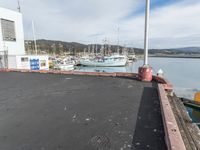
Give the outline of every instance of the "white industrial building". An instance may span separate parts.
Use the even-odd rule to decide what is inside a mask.
[[[48,60],[48,56],[38,55],[26,55],[25,53],[24,38],[23,25],[22,14],[18,12],[3,8],[0,7],[0,68],[18,69],[22,69],[43,70],[48,70],[49,68]]]

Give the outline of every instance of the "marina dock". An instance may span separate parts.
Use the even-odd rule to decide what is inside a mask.
[[[71,3],[67,2],[54,2],[38,3],[37,5],[46,6],[37,9],[38,14],[29,11],[33,4],[29,2],[23,5],[26,15],[35,19],[38,25],[39,38],[47,37],[49,39],[57,38],[61,40],[69,40],[70,42],[46,40],[39,40],[35,35],[34,20],[32,24],[33,41],[24,39],[23,22],[29,23],[27,16],[24,22],[18,0],[18,12],[0,7],[0,116],[0,150],[200,150],[200,123],[191,119],[188,113],[192,112],[199,117],[195,110],[187,111],[185,105],[200,109],[200,92],[195,95],[197,102],[185,100],[177,97],[172,84],[165,79],[163,69],[167,71],[166,67],[161,65],[161,61],[156,61],[159,71],[150,64],[149,57],[186,58],[200,58],[198,51],[192,52],[187,48],[181,48],[184,53],[177,50],[172,52],[167,47],[191,45],[195,42],[189,32],[182,34],[178,28],[183,22],[172,22],[171,26],[164,27],[163,20],[167,20],[169,25],[173,15],[189,23],[184,26],[181,30],[192,28],[190,22],[197,19],[186,21],[182,14],[188,17],[195,16],[198,4],[177,3],[154,2],[152,10],[150,0],[145,0],[145,20],[144,33],[141,29],[144,15],[142,10],[144,5],[140,3],[127,2],[117,3],[113,2],[115,9],[110,10],[106,2],[90,2],[84,3],[85,7],[76,12],[82,6],[82,2]],[[169,59],[165,65],[172,67],[171,73],[175,74],[174,70],[182,73],[177,75],[177,80],[183,75],[188,76],[183,71],[189,72],[188,78],[192,79],[191,74],[199,74],[195,69],[193,73],[186,69],[186,65],[182,66],[185,62],[181,63],[173,63]],[[167,32],[159,33],[160,37],[155,32],[151,38],[157,40],[149,40],[149,29],[150,11],[153,11],[154,22],[152,31],[156,31],[159,26],[162,31],[173,31],[168,33]],[[166,47],[166,51],[149,52],[149,41],[152,47],[158,48]],[[114,37],[115,32],[112,28],[118,23],[117,44]],[[75,65],[95,67],[95,70],[85,68],[80,71]],[[144,63],[137,66],[133,61],[144,58]],[[97,67],[112,67],[110,73]],[[48,23],[53,19],[58,19],[46,29]],[[144,34],[144,42],[141,42],[140,33]],[[120,72],[116,72],[115,67],[122,67]],[[194,13],[184,13],[193,9],[195,5]],[[101,37],[106,37],[103,43],[99,42]],[[174,64],[179,64],[178,69],[173,69]],[[84,32],[81,30],[83,26],[87,26]],[[122,35],[118,35],[121,27]],[[143,44],[144,52],[140,51]],[[135,54],[145,54],[139,57]],[[184,77],[180,82],[186,82]],[[137,70],[133,72],[133,65]],[[15,4],[11,4],[12,10]],[[84,44],[78,43],[81,40]],[[98,8],[103,8],[100,12]],[[130,14],[130,10],[135,10]],[[83,22],[77,24],[79,20]],[[130,73],[126,70],[130,68]],[[55,28],[56,33],[52,32]],[[88,26],[91,22],[94,24]],[[141,47],[135,49],[135,46]],[[123,43],[118,40],[122,39]],[[184,10],[179,12],[176,10]]]
[[[1,103],[0,112],[1,123],[0,128],[0,149],[9,150],[15,149],[20,150],[24,149],[29,150],[33,149],[50,150],[56,150],[54,149],[64,150],[68,149],[72,150],[85,149],[89,150],[98,149],[109,150],[142,149],[163,149],[186,149],[191,144],[186,135],[182,136],[181,133],[185,130],[179,129],[179,122],[176,121],[177,115],[167,102],[170,102],[166,93],[171,90],[171,86],[165,83],[161,85],[162,79],[155,77],[153,82],[145,82],[137,81],[137,74],[119,73],[95,73],[48,71],[33,71],[5,70],[0,72],[0,91],[1,95],[0,102]],[[195,137],[199,136],[196,132]]]

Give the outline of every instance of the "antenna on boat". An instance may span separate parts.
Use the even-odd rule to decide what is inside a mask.
[[[149,21],[150,5],[150,0],[146,0],[146,5],[145,20],[145,30],[144,34],[145,32],[144,37],[144,65],[141,67],[139,67],[139,72],[138,74],[139,80],[144,81],[151,81],[152,79],[152,67],[149,66],[148,61],[148,48],[149,40],[148,42],[149,38],[148,40],[149,36]]]
[[[33,34],[34,44],[36,54],[37,56],[37,43],[35,33],[34,21],[32,19],[32,30]]]
[[[21,9],[19,0],[18,1],[18,8],[17,6],[18,12],[21,12]]]

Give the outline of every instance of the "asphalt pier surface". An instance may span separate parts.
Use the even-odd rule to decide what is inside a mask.
[[[158,96],[156,88],[156,83],[146,83],[137,81],[132,79],[108,77],[82,76],[74,75],[60,75],[32,73],[0,73],[0,150],[122,150],[135,149],[144,150],[148,149],[155,150],[165,150],[164,133]]]

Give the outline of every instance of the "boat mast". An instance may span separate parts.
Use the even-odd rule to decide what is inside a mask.
[[[90,43],[88,46],[88,55],[90,55]]]
[[[92,55],[94,55],[95,51],[94,53],[95,46],[96,45],[92,44]]]
[[[144,66],[148,66],[148,48],[149,40],[148,42],[149,38],[148,40],[149,36],[149,20],[150,6],[150,0],[146,0],[146,8],[145,23],[145,28],[144,43],[144,51],[145,49],[144,56]]]
[[[117,33],[117,52],[119,55],[119,28],[118,26]]]
[[[100,52],[103,57],[104,53],[104,45],[102,43]]]
[[[85,55],[86,47],[85,49],[84,47],[84,57]]]
[[[111,55],[111,51],[112,53],[111,49],[111,45],[109,39],[108,41],[108,55]]]
[[[107,51],[107,40],[105,36],[105,39],[103,41],[104,45],[103,46],[103,55],[106,55]]]
[[[97,54],[97,42],[96,45],[95,50],[96,56]]]
[[[32,19],[32,29],[34,42],[35,50],[37,56],[38,51],[37,53],[37,43],[35,33],[34,21]]]

